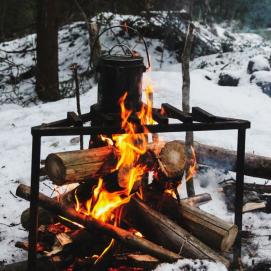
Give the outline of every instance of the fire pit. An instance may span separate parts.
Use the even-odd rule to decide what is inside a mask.
[[[176,187],[169,185],[161,185],[161,178],[167,178],[170,183],[178,182],[182,176],[182,168],[173,169],[163,168],[162,158],[170,159],[160,150],[166,147],[158,142],[148,142],[148,134],[161,133],[195,131],[238,130],[237,147],[235,217],[235,223],[238,228],[238,232],[234,248],[234,262],[237,263],[241,255],[242,208],[243,196],[245,145],[246,129],[250,128],[250,122],[243,120],[221,117],[213,115],[198,107],[192,107],[192,114],[187,114],[167,103],[163,103],[160,108],[153,108],[151,100],[152,92],[151,87],[147,87],[146,98],[146,104],[142,102],[142,75],[150,66],[149,56],[147,51],[148,67],[144,65],[143,58],[128,49],[128,55],[112,55],[111,50],[108,55],[102,56],[97,63],[98,81],[98,103],[91,106],[90,112],[79,116],[73,112],[69,112],[66,119],[34,127],[31,129],[33,140],[32,151],[31,192],[26,186],[20,186],[17,191],[18,195],[30,201],[29,249],[28,264],[28,270],[36,270],[37,258],[36,245],[37,247],[38,209],[39,205],[54,212],[71,223],[89,230],[94,229],[124,243],[128,246],[135,247],[163,261],[173,262],[181,257],[177,253],[178,245],[187,238],[181,256],[193,257],[197,254],[204,258],[221,261],[228,266],[226,261],[195,238],[188,236],[186,232],[178,228],[175,234],[169,230],[175,227],[173,220],[178,221],[178,214],[183,220],[187,219],[185,213],[191,212],[199,217],[206,215],[185,204],[181,211],[171,212],[170,208],[176,209],[179,203],[166,192],[176,193]],[[86,183],[91,179],[100,180],[86,188],[91,194],[90,198],[85,200],[84,205],[80,201],[80,193],[75,190],[76,207],[72,211],[62,204],[39,193],[41,138],[45,136],[73,136],[71,135],[91,136],[89,149],[85,150],[53,154],[49,155],[46,160],[46,166],[47,174],[54,183],[58,185],[81,182]],[[225,241],[221,236],[212,238],[214,247],[227,250],[234,243],[235,233],[231,240]],[[178,165],[184,165],[181,143],[175,142],[168,145],[166,151],[173,148],[178,156]],[[124,213],[120,213],[119,207],[124,205],[143,219],[135,221]],[[121,228],[123,220],[129,224],[136,225],[140,232],[133,233]],[[153,185],[149,188],[146,179],[146,173],[155,170]],[[226,224],[218,219],[216,223],[221,223],[222,231],[229,232],[234,232],[234,227]],[[160,227],[162,234],[150,234],[146,223],[150,224],[152,228]],[[162,214],[154,210],[159,202],[159,194],[165,199],[166,205],[160,204]],[[161,194],[157,193],[154,200],[151,190],[158,188]],[[169,119],[176,119],[178,123],[169,124]],[[113,238],[105,251],[112,247]],[[141,237],[141,232],[147,237],[150,241]],[[91,120],[91,126],[83,125]],[[200,229],[193,234],[198,237]],[[127,49],[119,44],[119,45],[126,53]],[[166,238],[161,235],[169,232]],[[208,237],[204,242],[209,245]],[[148,199],[153,204],[147,205]],[[164,247],[156,245],[156,241]],[[167,213],[170,219],[163,215]],[[190,224],[186,223],[189,230]]]

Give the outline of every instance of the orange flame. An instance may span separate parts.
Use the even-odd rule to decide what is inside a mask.
[[[188,173],[186,177],[186,181],[187,181],[191,180],[194,175],[196,174],[197,170],[197,164],[195,151],[193,147],[194,146],[191,146],[192,158],[190,160],[190,166],[188,170]]]
[[[99,137],[109,145],[115,145],[118,157],[118,161],[114,171],[118,170],[119,178],[119,184],[122,190],[114,192],[107,192],[103,179],[100,178],[97,186],[94,190],[91,198],[82,206],[79,201],[76,193],[75,192],[76,210],[105,222],[113,222],[118,219],[115,210],[119,207],[129,202],[131,193],[135,183],[140,180],[146,171],[146,167],[138,163],[140,156],[144,154],[147,150],[147,138],[146,133],[148,132],[146,128],[144,128],[144,133],[138,134],[136,132],[136,125],[129,120],[132,113],[132,111],[126,108],[125,103],[128,94],[127,92],[120,98],[119,102],[121,111],[121,126],[124,130],[126,134],[121,134],[113,135],[111,139],[103,135]],[[153,89],[151,85],[148,85],[145,91],[147,104],[142,106],[140,111],[136,113],[139,120],[143,127],[148,124],[154,124],[155,122],[152,117],[152,101]],[[143,193],[139,192],[141,198]]]
[[[132,190],[136,182],[141,180],[143,175],[146,171],[146,167],[138,163],[141,155],[147,151],[147,147],[148,139],[146,134],[148,131],[145,126],[148,124],[154,124],[155,122],[152,117],[152,101],[153,89],[151,85],[148,85],[145,91],[146,95],[147,104],[142,106],[141,110],[136,113],[141,125],[144,127],[143,133],[137,134],[136,131],[136,125],[130,121],[130,118],[132,111],[126,108],[125,103],[128,94],[127,92],[121,97],[119,101],[121,112],[121,128],[125,130],[125,134],[119,134],[113,135],[111,139],[103,135],[99,137],[109,145],[113,145],[115,146],[118,159],[117,165],[113,171],[118,171],[119,186],[123,189],[115,192],[108,192],[102,178],[100,178],[96,187],[93,191],[92,196],[84,205],[79,202],[76,192],[75,194],[75,202],[76,200],[75,210],[100,220],[118,225],[120,221],[121,211],[119,207],[129,202]],[[113,244],[112,240],[97,260],[98,261]],[[138,193],[142,199],[142,192],[140,189]]]
[[[100,135],[100,139],[103,141],[107,143],[107,145],[109,145],[113,146],[114,144],[114,142],[112,141],[113,140],[103,135]]]

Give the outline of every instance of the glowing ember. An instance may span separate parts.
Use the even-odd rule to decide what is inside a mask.
[[[197,166],[196,157],[195,151],[193,147],[191,146],[192,157],[190,161],[190,166],[188,170],[188,173],[186,177],[186,181],[188,181],[192,179],[192,178],[196,173]]]

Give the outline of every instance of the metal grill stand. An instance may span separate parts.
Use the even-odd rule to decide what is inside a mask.
[[[235,223],[238,227],[238,234],[234,249],[233,263],[237,265],[240,261],[241,253],[242,208],[243,203],[244,166],[245,154],[245,143],[246,129],[250,128],[250,121],[215,116],[198,107],[194,107],[191,114],[187,114],[168,104],[162,104],[163,111],[166,114],[161,115],[161,109],[153,109],[153,115],[158,124],[154,125],[147,125],[146,127],[150,133],[180,132],[193,131],[230,130],[238,130],[237,147],[236,189],[235,206]],[[95,110],[80,117],[73,113],[69,112],[66,119],[61,120],[47,124],[43,124],[40,126],[33,127],[31,131],[33,139],[32,146],[31,188],[30,213],[29,247],[28,262],[28,270],[32,271],[36,269],[36,259],[37,232],[39,181],[40,169],[41,137],[50,136],[83,136],[87,135],[92,137],[102,134],[121,134],[125,132],[118,126],[83,126],[83,124],[89,121],[97,120],[97,116]],[[168,118],[178,119],[180,123],[169,124]],[[137,124],[137,133],[143,132],[143,127]],[[104,117],[107,118],[111,115],[106,114]],[[99,115],[98,118],[103,118],[104,115]]]

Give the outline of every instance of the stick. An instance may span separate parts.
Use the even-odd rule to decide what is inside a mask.
[[[189,113],[190,111],[190,81],[189,64],[191,53],[192,45],[194,38],[194,34],[193,34],[195,27],[192,23],[189,23],[187,33],[186,39],[182,55],[182,73],[183,77],[182,96],[182,108],[185,113]],[[186,156],[190,159],[192,158],[191,147],[192,145],[193,147],[193,132],[186,132],[185,146],[186,148]],[[195,191],[193,182],[193,178],[191,178],[186,184],[187,192],[188,196],[191,196],[195,195]],[[186,168],[186,176],[190,175],[189,174],[188,169],[189,171],[189,164]]]

